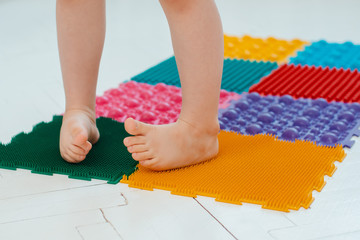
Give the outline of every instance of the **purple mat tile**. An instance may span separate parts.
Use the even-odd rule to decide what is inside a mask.
[[[292,97],[287,95],[281,97],[273,96],[261,96],[257,93],[244,93],[240,99],[232,102],[228,108],[220,111],[219,118],[221,129],[225,130],[238,132],[244,134],[252,135],[260,133],[269,133],[278,136],[280,139],[292,141],[296,139],[301,139],[315,141],[320,145],[333,146],[336,144],[341,144],[345,147],[350,147],[355,143],[351,139],[352,136],[359,136],[360,116],[360,103],[347,103],[333,102],[329,103],[324,99],[318,99],[314,100],[301,98],[296,100]]]

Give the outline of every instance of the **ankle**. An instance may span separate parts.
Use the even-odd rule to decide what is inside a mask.
[[[75,114],[83,114],[87,116],[91,121],[95,123],[96,121],[96,114],[95,109],[90,108],[90,107],[83,106],[81,107],[66,107],[65,114],[64,112],[64,117]]]
[[[178,122],[183,122],[190,126],[198,132],[198,133],[202,134],[206,133],[205,134],[216,136],[217,136],[220,130],[220,127],[218,119],[216,117],[214,120],[210,121],[206,120],[207,121],[197,121],[184,118],[180,116],[178,120]]]

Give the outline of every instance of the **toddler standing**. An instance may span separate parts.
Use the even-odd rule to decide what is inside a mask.
[[[181,112],[178,120],[174,123],[157,126],[143,123],[130,118],[125,121],[125,130],[133,136],[125,138],[124,143],[133,158],[145,167],[156,170],[162,170],[180,167],[197,163],[210,159],[218,153],[218,142],[217,135],[219,131],[218,114],[218,107],[223,64],[223,35],[220,17],[214,0],[159,0],[165,14],[170,28],[174,52],[181,82],[183,99]],[[57,26],[59,51],[66,101],[66,106],[60,134],[60,148],[61,156],[68,162],[76,163],[84,160],[87,154],[100,137],[95,120],[95,107],[96,89],[99,66],[105,38],[105,0],[57,0]]]

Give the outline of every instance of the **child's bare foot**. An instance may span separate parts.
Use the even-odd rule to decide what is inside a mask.
[[[165,170],[195,164],[209,159],[217,155],[218,151],[218,142],[217,135],[219,131],[219,127],[217,123],[211,128],[194,126],[180,119],[175,123],[156,126],[143,123],[130,118],[125,121],[125,128],[128,133],[137,136],[128,137],[124,139],[124,143],[135,160],[139,161],[142,166],[155,170]]]
[[[77,163],[83,161],[90,150],[93,144],[97,142],[99,138],[99,132],[96,126],[95,115],[88,111],[84,110],[69,110],[65,112],[60,133],[60,153],[64,160],[71,163]]]

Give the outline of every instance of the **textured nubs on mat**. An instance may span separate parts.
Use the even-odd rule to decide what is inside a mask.
[[[261,79],[260,83],[253,85],[248,92],[257,92],[263,95],[277,95],[281,96],[286,95],[290,95],[296,98],[313,98],[311,99],[323,98],[330,102],[333,101],[350,102],[360,102],[360,74],[357,70],[351,71],[350,69],[344,70],[342,69],[304,66],[290,64],[292,65],[283,65],[279,68],[275,70],[269,75]]]
[[[121,122],[130,117],[143,122],[151,124],[168,124],[176,121],[180,113],[182,101],[181,88],[160,83],[153,85],[131,81],[120,84],[118,88],[114,88],[106,91],[103,96],[96,97],[96,111],[97,117],[101,116],[108,117]],[[231,100],[235,100],[240,98],[239,94],[222,90],[221,89],[220,96],[219,108],[225,108],[229,106]]]
[[[320,191],[325,184],[324,175],[331,176],[336,169],[334,161],[342,161],[345,156],[344,150],[340,146],[332,147],[320,147],[310,142],[300,141],[291,142],[278,140],[268,135],[239,135],[233,132],[222,131],[219,135],[219,153],[217,157],[209,161],[184,168],[160,172],[151,171],[139,166],[138,170],[128,178],[124,177],[121,182],[128,183],[130,187],[151,190],[155,188],[167,190],[174,194],[195,197],[199,195],[213,197],[218,201],[236,204],[240,204],[244,202],[259,204],[265,208],[283,211],[296,210],[301,207],[308,208],[313,201],[312,190]]]
[[[263,77],[270,73],[273,69],[277,68],[277,64],[272,62],[256,62],[234,59],[225,59],[223,71],[221,88],[228,91],[233,91],[239,93],[246,91],[248,91],[249,87],[255,83],[256,83]],[[154,85],[158,83],[164,83],[170,85],[174,85],[180,87],[180,81],[176,63],[175,59],[176,58],[172,57],[157,65],[134,77],[130,80],[147,83]]]
[[[291,59],[289,63],[313,66],[333,67],[347,69],[349,68],[353,70],[356,69],[360,69],[360,45],[355,45],[350,42],[346,42],[341,44],[337,43],[329,43],[323,40],[315,42],[305,48],[305,50],[297,53],[297,56]]]
[[[288,58],[295,55],[296,51],[303,50],[304,46],[307,42],[297,39],[292,40],[290,41],[278,39],[271,37],[265,39],[259,38],[253,38],[249,36],[238,37],[234,36],[230,36],[224,35],[224,54],[225,58],[235,58],[248,60],[269,61],[281,63],[286,62]]]
[[[231,106],[220,113],[219,120],[221,129],[252,135],[262,133],[266,133],[278,136],[281,139],[292,141],[299,139],[314,141],[320,145],[333,146],[340,144],[347,147],[351,147],[354,143],[352,136],[359,136],[360,116],[360,104],[356,103],[348,104],[337,102],[328,103],[325,99],[318,99],[314,100],[301,98],[296,100],[292,97],[287,95],[281,97],[269,96],[261,96],[257,93],[244,94],[240,99],[232,102]]]
[[[135,171],[138,162],[134,161],[123,144],[124,137],[129,136],[126,132],[123,124],[110,119],[102,118],[97,119],[97,126],[100,132],[100,139],[93,147],[87,156],[85,160],[77,164],[69,163],[62,159],[59,149],[59,136],[62,120],[62,116],[54,116],[53,121],[36,125],[31,133],[21,133],[13,138],[11,142],[6,145],[0,144],[0,168],[13,169],[20,168],[32,170],[32,172],[50,175],[54,174],[61,174],[70,175],[68,177],[86,180],[90,180],[91,178],[105,180],[111,183],[118,183],[124,174],[129,175]]]

